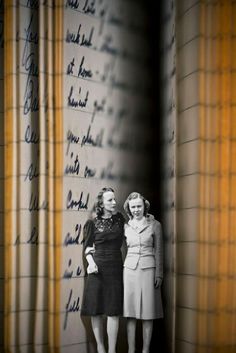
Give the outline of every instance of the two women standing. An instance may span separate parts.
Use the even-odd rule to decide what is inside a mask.
[[[147,214],[150,204],[139,193],[131,193],[124,204],[125,211],[130,219],[127,225],[121,213],[115,211],[116,203],[113,188],[103,188],[99,194],[95,205],[96,217],[92,220],[87,221],[84,228],[84,244],[85,254],[88,264],[88,275],[85,286],[81,315],[91,316],[92,326],[97,345],[97,353],[105,353],[102,328],[103,324],[102,315],[107,316],[107,329],[109,353],[115,353],[119,321],[119,316],[127,317],[127,328],[129,353],[135,353],[135,338],[136,320],[141,318],[143,325],[143,353],[148,353],[152,334],[153,319],[163,317],[160,288],[163,276],[162,263],[162,244],[161,225],[152,216]],[[125,239],[127,247],[127,254],[124,264],[124,274],[120,247]]]

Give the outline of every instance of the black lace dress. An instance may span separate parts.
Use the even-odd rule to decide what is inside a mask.
[[[81,310],[81,315],[88,316],[102,315],[113,316],[118,316],[123,314],[123,268],[121,252],[120,248],[121,248],[124,236],[124,219],[121,213],[118,213],[110,218],[106,219],[96,217],[95,219],[87,221],[84,227],[84,251],[88,247],[95,246],[94,260],[98,267],[98,274],[90,274],[86,277]]]

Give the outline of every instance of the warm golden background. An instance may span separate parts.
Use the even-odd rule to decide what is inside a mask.
[[[163,82],[167,83],[163,95],[163,105],[168,108],[168,102],[173,102],[172,107],[162,118],[169,120],[169,124],[175,132],[177,138],[166,144],[165,152],[172,155],[174,167],[173,178],[163,181],[164,188],[172,190],[174,201],[173,212],[164,209],[164,222],[166,230],[172,221],[173,236],[166,240],[166,264],[168,281],[164,287],[167,300],[168,333],[172,332],[172,340],[168,339],[168,352],[190,353],[194,352],[225,353],[236,352],[236,234],[236,115],[236,2],[224,0],[220,1],[177,1],[166,1],[163,7],[162,27],[164,31],[162,60],[164,69]],[[165,192],[161,197],[165,200]]]
[[[148,110],[149,104],[144,105],[142,99],[131,99],[132,93],[122,92],[112,100],[115,107],[126,102],[127,107],[138,108],[128,117],[128,138],[135,142],[141,142],[144,125],[150,130],[148,115],[153,115],[153,126],[158,127],[159,134],[153,127],[153,154],[142,149],[142,157],[153,166],[157,159],[162,162],[155,167],[159,176],[156,180],[154,175],[148,179],[145,171],[137,167],[128,180],[105,180],[124,193],[118,196],[120,206],[124,195],[136,185],[149,198],[160,213],[157,217],[163,224],[165,271],[163,298],[165,309],[164,328],[163,353],[236,353],[236,347],[236,0],[164,0],[159,2],[157,13],[153,10],[149,21],[154,21],[152,35],[161,43],[144,41],[145,34],[135,30],[138,40],[122,31],[115,35],[115,44],[120,48],[128,40],[128,47],[135,58],[144,53],[158,52],[157,70],[160,74],[156,81],[159,85],[156,111]],[[74,224],[74,218],[65,218],[63,192],[67,185],[63,169],[63,142],[66,138],[65,126],[70,119],[68,111],[63,110],[63,91],[65,84],[65,59],[67,54],[63,50],[64,23],[70,23],[69,11],[65,16],[67,1],[42,2],[5,0],[0,2],[0,163],[0,351],[5,353],[62,352],[66,353],[89,352],[87,332],[77,316],[72,326],[70,336],[66,336],[63,329],[66,286],[63,286],[62,276],[70,255],[63,247],[65,224]],[[19,120],[23,93],[20,85],[25,83],[23,74],[19,69],[22,52],[18,29],[24,34],[24,24],[20,18],[27,7],[31,7],[30,11],[38,11],[36,27],[40,29],[39,49],[35,52],[41,70],[38,76],[40,107],[37,118],[32,125],[40,134],[39,176],[37,186],[24,189],[22,167],[27,158],[34,160],[36,154],[33,148],[25,154],[22,142],[22,132],[27,124],[26,120]],[[124,17],[124,22],[134,18],[133,29],[141,22],[146,29],[148,21],[148,6],[144,1],[114,0],[113,26],[120,24],[114,14]],[[33,266],[22,275],[27,248],[20,244],[19,229],[30,233],[33,223],[37,223],[39,240],[44,240],[30,252],[30,262]],[[149,81],[143,77],[155,78],[152,72],[144,74],[140,67],[136,73],[134,63],[129,66],[118,66],[117,72],[122,73],[124,69],[135,90],[140,87],[147,93],[150,89]],[[21,209],[30,190],[36,190],[40,205],[46,198],[49,207],[39,209],[36,216],[25,214]],[[117,161],[118,172],[126,171],[129,164],[126,152],[111,150],[105,155]],[[105,181],[90,178],[90,183],[85,180],[77,181],[94,196]],[[86,151],[84,162],[93,158],[100,162],[95,150],[94,155]],[[118,139],[127,130],[125,126],[116,126]],[[88,24],[94,20],[92,16],[83,20]],[[81,225],[88,215],[82,214]],[[95,1],[98,6],[107,0]],[[142,175],[141,182],[137,177],[139,171]],[[160,343],[157,331],[157,339],[153,344]],[[78,123],[78,129],[85,123]],[[135,43],[134,50],[130,43]]]

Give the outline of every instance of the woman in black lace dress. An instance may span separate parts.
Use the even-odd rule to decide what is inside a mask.
[[[104,343],[102,330],[103,326],[103,315],[107,316],[107,331],[108,337],[109,353],[115,353],[116,342],[117,338],[119,319],[123,312],[123,268],[121,250],[124,234],[124,219],[121,213],[115,213],[116,203],[113,189],[109,188],[103,188],[99,193],[97,197],[97,201],[95,205],[96,217],[87,221],[84,227],[84,251],[88,265],[87,271],[88,275],[86,280],[81,311],[81,315],[87,316],[91,316],[91,322],[97,345],[97,349],[98,353],[105,353]]]

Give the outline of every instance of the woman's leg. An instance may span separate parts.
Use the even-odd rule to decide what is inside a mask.
[[[143,348],[142,353],[149,353],[149,349],[152,335],[153,327],[153,320],[144,320],[142,321],[143,327]]]
[[[136,323],[136,319],[132,318],[128,318],[127,321],[127,327],[128,345],[128,353],[134,353],[135,351],[135,341]]]
[[[108,353],[115,353],[116,351],[116,347],[117,337],[119,325],[119,317],[117,316],[108,316],[107,319],[107,325],[108,343]]]
[[[96,340],[97,346],[97,352],[100,353],[105,353],[104,341],[103,334],[103,317],[99,315],[97,316],[92,316],[91,318],[91,322],[94,335]]]

